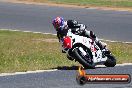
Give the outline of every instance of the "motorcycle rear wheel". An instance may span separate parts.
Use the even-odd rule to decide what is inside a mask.
[[[114,67],[116,64],[116,60],[114,56],[110,54],[111,55],[107,55],[107,59],[108,58],[104,64],[106,67]]]

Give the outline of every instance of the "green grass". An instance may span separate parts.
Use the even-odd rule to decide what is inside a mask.
[[[109,48],[116,57],[117,59],[117,63],[132,63],[132,43],[125,43],[117,42],[113,43],[107,42]]]
[[[79,64],[73,61],[69,61],[66,57],[66,55],[61,53],[60,45],[59,44],[55,35],[46,34],[42,34],[38,33],[37,34],[28,32],[29,33],[20,32],[16,31],[16,32],[4,30],[0,30],[0,73],[7,72],[25,71],[32,70],[39,70],[50,69],[60,67],[64,67],[66,66],[70,67],[78,65]],[[129,62],[127,63],[132,63],[132,44],[117,43],[113,43],[107,42],[108,46],[113,53],[116,57],[117,59],[117,63],[124,63]],[[48,41],[46,40],[47,38],[48,40]]]
[[[69,66],[73,65],[73,62],[71,62],[64,56],[66,55],[61,54],[59,44],[58,42],[48,42],[44,40],[47,39],[56,39],[56,36],[50,35],[38,34],[28,33],[18,32],[4,31],[0,31],[0,73],[5,72],[25,71],[29,70],[33,70],[50,69],[55,68],[59,66]]]
[[[18,0],[21,1],[27,1],[42,2],[44,3],[49,2],[53,3],[66,4],[78,5],[85,6],[92,6],[90,5],[95,6],[100,6],[115,7],[132,7],[132,0]]]
[[[83,5],[81,6],[86,5],[84,6],[88,5],[101,6],[113,6],[120,7],[118,6],[125,7],[131,7],[132,5],[132,1],[130,0],[125,0],[127,1],[123,0],[50,0],[50,1],[58,3],[63,3],[70,4]]]

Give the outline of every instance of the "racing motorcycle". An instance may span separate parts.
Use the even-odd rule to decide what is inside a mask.
[[[74,60],[79,62],[82,66],[83,65],[84,68],[95,68],[96,65],[104,65],[108,67],[114,67],[116,64],[116,60],[115,58],[110,51],[111,50],[108,50],[105,46],[105,49],[101,50],[98,46],[93,40],[92,42],[92,39],[82,36],[73,34],[69,28],[67,35],[67,37],[66,35],[63,39],[63,44],[62,44],[64,48],[64,50],[67,54],[68,55]]]

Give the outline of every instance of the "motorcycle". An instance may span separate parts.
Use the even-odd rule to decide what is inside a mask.
[[[107,67],[114,67],[116,64],[116,60],[115,58],[110,51],[111,50],[109,50],[106,48],[102,50],[101,50],[95,42],[96,41],[92,41],[92,39],[82,36],[73,34],[69,28],[67,35],[67,36],[64,37],[63,40],[62,44],[65,52],[68,53],[66,54],[70,56],[70,58],[71,58],[76,61],[77,61],[82,65],[83,65],[84,68],[95,68],[96,65],[105,65]]]

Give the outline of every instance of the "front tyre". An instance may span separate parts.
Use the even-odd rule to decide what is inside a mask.
[[[83,65],[83,67],[87,69],[88,68],[93,68],[91,69],[95,68],[95,66],[92,61],[92,54],[91,54],[89,49],[84,50],[88,53],[87,54],[88,58],[83,56],[81,53],[82,52],[78,49],[80,48],[75,48],[73,51],[75,59],[81,64]],[[91,62],[88,61],[88,59],[91,59]],[[84,49],[84,48],[83,47],[83,49]]]
[[[106,67],[114,67],[116,64],[116,60],[114,56],[112,55],[107,55],[107,59],[108,58],[104,64]]]

